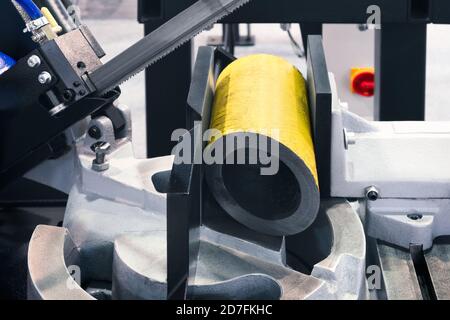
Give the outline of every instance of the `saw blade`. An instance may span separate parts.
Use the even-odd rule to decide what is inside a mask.
[[[173,51],[238,8],[251,0],[200,0],[173,18],[132,46],[90,74],[88,75],[88,79],[98,92],[104,92],[117,86],[131,78]]]

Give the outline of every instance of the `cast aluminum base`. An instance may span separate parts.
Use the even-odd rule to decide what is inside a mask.
[[[29,299],[94,299],[89,293],[96,292],[89,284],[111,282],[112,290],[106,294],[113,299],[166,299],[166,233],[157,219],[153,220],[150,216],[142,215],[141,225],[146,231],[130,231],[127,226],[136,226],[135,221],[126,222],[127,211],[123,211],[123,219],[121,224],[114,223],[118,211],[112,214],[112,219],[105,213],[98,214],[85,208],[85,202],[83,208],[84,213],[75,218],[79,223],[69,223],[67,227],[75,234],[72,238],[67,228],[43,226],[37,228],[30,243],[29,260]],[[203,227],[197,271],[188,290],[188,299],[367,299],[367,294],[365,274],[365,237],[359,217],[347,202],[339,200],[330,200],[323,204],[321,212],[329,222],[332,230],[333,245],[329,256],[315,265],[310,276],[296,271],[285,265],[284,246],[278,253],[238,239],[229,239]],[[80,285],[74,282],[70,273],[77,269]],[[153,221],[154,226],[150,226],[145,220]]]
[[[40,226],[36,229],[30,243],[28,260],[29,272],[29,299],[165,299],[167,295],[166,282],[167,273],[166,232],[167,195],[159,192],[161,180],[151,178],[160,173],[170,173],[173,163],[173,157],[140,160],[134,158],[131,142],[126,138],[119,141],[112,141],[112,152],[107,156],[111,168],[103,172],[92,170],[92,161],[95,156],[88,146],[93,142],[73,132],[75,149],[60,160],[50,161],[27,175],[70,193],[63,228]],[[355,210],[344,200],[323,201],[319,221],[297,240],[280,238],[278,247],[264,245],[217,232],[205,227],[201,228],[201,241],[196,272],[192,277],[188,291],[188,299],[367,299],[365,272],[366,242],[362,224]],[[291,269],[285,241],[299,241],[293,252],[302,260],[303,248],[313,247],[322,252],[323,258],[317,261],[311,259],[312,269],[304,273]],[[104,123],[102,129],[107,130],[108,125]],[[97,120],[96,126],[103,125]]]
[[[174,161],[173,156],[151,159],[136,159],[133,154],[129,109],[123,106],[117,106],[129,125],[117,135],[109,118],[101,117],[80,123],[66,133],[72,140],[72,151],[58,160],[50,160],[28,173],[27,177],[55,188],[69,194],[63,227],[38,226],[30,242],[28,258],[30,299],[166,299],[167,257],[166,229],[167,195],[160,192],[167,183]],[[363,227],[358,215],[351,205],[344,200],[324,200],[319,215],[314,225],[301,235],[287,238],[278,237],[275,244],[246,240],[204,227],[201,228],[200,247],[196,271],[191,276],[188,291],[188,299],[364,299],[368,297],[365,274],[366,243]],[[90,146],[99,142],[85,133],[93,125],[103,133],[102,141],[111,144],[111,150],[106,159],[110,169],[100,172],[91,166],[95,155]],[[302,263],[309,265],[305,270]]]
[[[349,204],[344,201],[324,201],[321,212],[329,222],[332,230],[333,246],[327,258],[315,265],[310,275],[295,271],[285,263],[285,249],[284,245],[279,252],[271,252],[264,247],[234,239],[226,239],[226,237],[204,227],[201,231],[201,241],[197,269],[188,292],[188,299],[284,299],[289,300],[312,299],[366,299],[365,258],[365,237],[360,220]],[[164,299],[167,295],[165,282],[166,274],[166,259],[165,232],[124,235],[115,241],[113,285],[113,297],[124,299]]]
[[[333,89],[331,182],[331,196],[336,197],[364,199],[368,189],[376,190],[376,201],[363,201],[360,211],[365,215],[366,230],[368,236],[406,248],[413,244],[423,245],[425,250],[430,248],[437,237],[450,234],[450,220],[447,215],[450,208],[450,170],[448,164],[450,160],[448,149],[450,142],[450,122],[378,122],[368,121],[348,111],[347,106],[339,101],[333,76],[330,77]]]

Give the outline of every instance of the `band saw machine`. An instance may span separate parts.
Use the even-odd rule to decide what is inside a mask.
[[[32,1],[15,0],[15,4],[38,48],[16,61],[0,56],[0,95],[10,97],[0,105],[0,184],[3,188],[23,174],[27,178],[66,193],[69,197],[62,226],[39,225],[35,230],[28,246],[28,299],[61,299],[89,300],[98,299],[287,299],[347,299],[450,298],[450,292],[429,285],[439,280],[430,275],[430,269],[441,267],[435,275],[450,280],[450,272],[437,257],[432,264],[424,260],[428,253],[443,247],[436,246],[441,237],[450,235],[450,169],[445,169],[450,161],[450,122],[381,122],[369,121],[349,111],[346,102],[340,100],[333,74],[328,71],[321,36],[309,36],[307,47],[307,74],[302,75],[290,64],[275,57],[263,56],[238,59],[220,48],[201,47],[198,52],[186,107],[187,123],[179,142],[191,141],[183,152],[152,159],[135,159],[132,145],[131,108],[120,103],[120,84],[169,53],[250,0],[200,0],[106,64],[101,63],[104,51],[85,25],[58,26],[50,11],[35,7]],[[211,148],[211,143],[202,138],[209,129],[220,129],[215,144],[228,135],[237,139],[241,135],[270,138],[266,143],[280,147],[277,155],[267,149],[264,153],[280,161],[274,175],[260,175],[261,165],[217,165],[195,160]],[[237,150],[251,150],[250,142],[244,139],[242,147],[225,150],[224,157],[235,157]],[[279,128],[278,137],[261,131],[268,126]],[[181,161],[188,151],[191,161]]]

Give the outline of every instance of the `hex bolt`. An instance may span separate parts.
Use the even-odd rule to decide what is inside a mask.
[[[33,55],[28,58],[27,63],[30,68],[36,68],[40,66],[41,64],[41,60],[38,55]]]
[[[378,200],[379,196],[379,192],[377,188],[373,186],[372,186],[366,189],[366,198],[371,201],[375,201]]]
[[[355,145],[356,143],[355,137],[355,133],[351,132],[348,132],[347,129],[344,128],[343,134],[344,138],[344,144],[345,150],[348,150],[350,145]]]
[[[92,167],[93,170],[99,172],[105,171],[109,169],[109,164],[106,160],[106,156],[110,149],[111,149],[111,145],[109,143],[105,142],[98,142],[92,146],[92,148],[96,154],[96,158],[93,160]]]
[[[39,83],[43,85],[48,84],[52,82],[52,77],[50,73],[45,71],[38,76],[38,79]]]

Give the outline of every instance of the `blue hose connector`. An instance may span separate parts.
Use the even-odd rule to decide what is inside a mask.
[[[31,0],[16,0],[17,2],[30,17],[32,21],[40,18],[44,15],[42,13],[36,4]]]
[[[16,64],[16,61],[7,55],[1,52],[0,53],[0,75],[7,71],[8,70]]]

